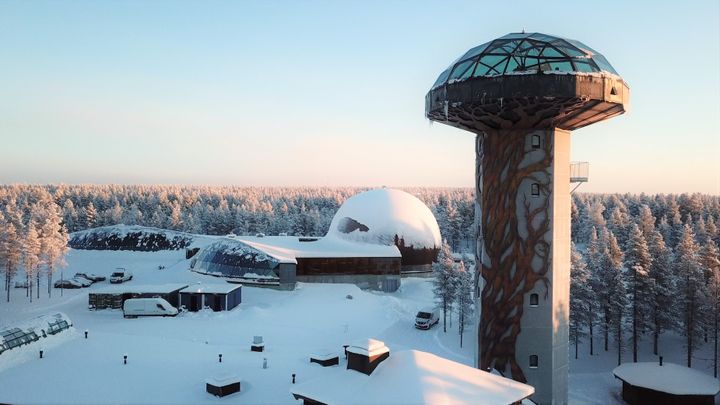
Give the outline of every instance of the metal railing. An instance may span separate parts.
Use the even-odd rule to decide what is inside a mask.
[[[570,183],[578,183],[587,182],[589,177],[589,162],[571,162],[570,167]]]

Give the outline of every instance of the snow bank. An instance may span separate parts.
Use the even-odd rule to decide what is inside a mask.
[[[624,363],[613,370],[615,377],[632,385],[666,393],[677,395],[717,395],[720,391],[720,381],[700,371],[667,362],[662,366],[655,362]]]
[[[121,250],[144,251],[175,250],[182,249],[191,245],[193,241],[193,236],[185,233],[150,227],[119,225],[88,229],[70,234],[69,246],[75,249],[98,250]]]
[[[395,243],[395,235],[404,240],[405,246],[413,246],[417,248],[429,248],[440,247],[441,239],[439,228],[436,219],[428,207],[416,197],[406,192],[398,190],[384,188],[372,190],[358,194],[346,200],[337,212],[331,223],[328,235],[342,239],[376,244],[391,245]]]

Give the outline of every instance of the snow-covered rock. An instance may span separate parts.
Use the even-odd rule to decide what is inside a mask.
[[[120,250],[143,251],[176,250],[190,246],[193,241],[193,236],[189,234],[180,232],[149,227],[121,225],[116,225],[89,229],[72,233],[69,239],[69,246],[75,249],[94,250]]]

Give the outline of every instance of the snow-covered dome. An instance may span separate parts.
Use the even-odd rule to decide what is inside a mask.
[[[396,235],[407,247],[411,246],[415,249],[427,248],[432,249],[441,246],[441,237],[438,224],[431,210],[418,198],[406,192],[393,189],[382,188],[368,191],[355,195],[344,202],[335,215],[331,223],[327,236],[362,242],[389,245],[396,244]]]

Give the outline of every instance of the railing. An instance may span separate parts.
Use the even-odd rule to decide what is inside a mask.
[[[570,167],[570,183],[578,183],[587,182],[589,177],[589,162],[571,162]]]

